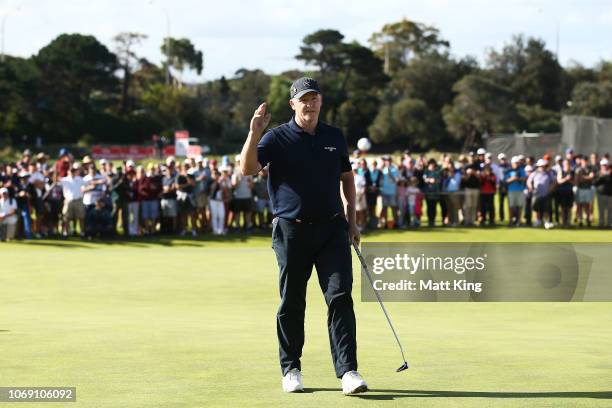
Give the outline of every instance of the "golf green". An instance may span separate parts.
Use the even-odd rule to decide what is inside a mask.
[[[277,352],[275,314],[278,303],[277,268],[268,236],[236,236],[214,239],[145,239],[128,242],[93,243],[76,240],[0,244],[0,286],[2,290],[0,313],[0,387],[74,386],[77,390],[77,403],[60,404],[69,407],[240,407],[312,406],[503,407],[608,407],[612,405],[612,303],[392,303],[386,304],[407,353],[411,368],[400,374],[394,372],[401,363],[399,352],[378,304],[359,302],[359,279],[355,281],[355,309],[357,317],[359,369],[372,391],[355,397],[344,397],[333,372],[326,329],[326,308],[314,273],[309,285],[306,318],[306,340],[302,363],[305,394],[286,394],[281,391]],[[377,232],[363,238],[372,241],[520,241],[611,242],[610,231],[499,229],[438,229],[413,232]],[[31,403],[26,406],[60,406],[46,403]],[[352,257],[355,271],[359,265],[356,256]]]

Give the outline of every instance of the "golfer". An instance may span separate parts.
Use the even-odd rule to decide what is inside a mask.
[[[257,174],[264,166],[269,165],[268,189],[273,208],[272,244],[279,267],[279,281],[281,301],[277,314],[277,330],[283,390],[287,392],[303,391],[300,359],[304,342],[304,323],[307,284],[314,264],[328,309],[327,322],[332,356],[336,376],[341,379],[343,394],[351,394],[367,391],[367,385],[357,371],[356,340],[356,325],[351,294],[352,286],[351,240],[359,244],[360,237],[355,218],[355,186],[346,142],[340,130],[318,121],[323,99],[317,83],[313,78],[302,77],[291,85],[289,103],[294,113],[290,121],[264,133],[272,115],[266,112],[266,103],[262,103],[255,112],[250,124],[250,131],[241,153],[240,169],[244,175]]]

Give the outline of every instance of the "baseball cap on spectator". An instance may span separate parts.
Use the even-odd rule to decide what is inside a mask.
[[[76,162],[74,164],[73,162],[72,169],[73,170],[79,170],[80,168],[80,164]]]
[[[484,148],[480,148],[478,149],[477,150],[477,155],[485,155],[487,153],[485,149]]]
[[[0,195],[3,194],[7,194],[9,193],[8,188],[4,187],[0,188]]]
[[[23,152],[23,156],[32,156],[32,153],[30,149],[25,149]]]
[[[492,153],[491,152],[487,152],[485,155],[485,157],[490,158],[492,157]]]
[[[47,158],[45,154],[46,153],[41,152],[39,153],[38,153],[36,157],[37,157],[37,160],[45,160]]]
[[[567,154],[574,153],[574,149],[572,147],[568,147],[567,149],[566,147],[565,153]]]
[[[188,175],[193,176],[197,173],[197,169],[195,168],[190,168],[187,172]]]
[[[601,160],[599,164],[602,166],[608,166],[609,164],[609,160],[605,158]]]
[[[386,161],[390,161],[391,160],[391,156],[389,155],[383,155],[382,158],[382,160]]]
[[[68,150],[64,148],[60,148],[59,152],[59,156],[62,157],[68,155]]]
[[[195,159],[195,162],[198,163],[202,163],[204,159],[202,155],[198,155]]]
[[[92,162],[92,160],[90,156],[87,155],[83,157],[82,162],[84,164],[91,164]]]
[[[497,157],[498,159],[499,160],[506,159],[506,157],[505,153],[499,153]]]
[[[538,159],[538,161],[536,163],[536,167],[543,167],[547,165],[548,163],[548,161],[544,159]]]
[[[513,156],[511,159],[511,163],[518,163],[520,162],[520,158],[517,156]]]
[[[173,156],[168,156],[166,159],[166,165],[169,166],[173,163],[175,162],[175,157]]]
[[[103,158],[104,159],[100,159],[99,162],[99,163],[101,166],[107,164],[108,162],[107,160]]]
[[[562,160],[562,156],[560,155],[556,155],[554,159],[556,163],[557,162]]]
[[[518,159],[521,160],[521,161],[525,159],[525,156],[522,154],[520,154],[516,157],[520,158]]]
[[[30,178],[30,183],[34,183],[38,181],[44,181],[44,177],[41,173],[37,172],[36,172],[32,174]]]
[[[132,160],[127,160],[126,163],[126,167],[133,167],[135,166],[135,162]]]
[[[230,170],[228,165],[223,165],[218,169],[222,172],[228,172]]]
[[[543,159],[547,161],[547,162],[551,160],[551,158],[550,154],[545,154],[543,157]]]
[[[526,172],[530,172],[533,171],[533,167],[531,165],[527,165],[526,167],[525,165],[525,170]]]

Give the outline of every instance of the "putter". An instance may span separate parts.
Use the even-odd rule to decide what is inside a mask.
[[[405,358],[403,348],[394,328],[387,311],[380,296],[378,292],[374,287],[373,279],[370,274],[366,263],[356,243],[352,240],[352,244],[361,263],[361,264],[365,271],[369,281],[386,318],[389,325],[391,329],[397,343],[399,347],[403,361],[403,364],[395,372],[400,372],[405,370],[409,368],[408,363]]]

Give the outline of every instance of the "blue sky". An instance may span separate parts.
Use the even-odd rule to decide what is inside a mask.
[[[371,33],[380,29],[384,24],[405,18],[436,26],[451,44],[451,52],[457,56],[472,55],[482,61],[488,47],[500,48],[515,34],[522,33],[544,39],[553,52],[556,47],[556,31],[559,26],[559,54],[562,65],[567,65],[574,60],[590,67],[602,59],[612,59],[612,1],[559,1],[423,0],[371,0],[367,1],[313,0],[299,3],[279,0],[239,1],[149,0],[0,0],[0,17],[6,16],[5,39],[5,53],[27,57],[35,53],[62,32],[92,34],[112,49],[112,36],[122,31],[136,31],[149,36],[138,49],[138,53],[155,62],[162,60],[159,47],[166,32],[166,13],[170,19],[170,32],[173,37],[189,37],[205,55],[204,75],[185,74],[187,80],[208,80],[225,75],[231,77],[238,68],[260,68],[269,73],[278,73],[288,69],[303,67],[294,58],[305,35],[321,28],[334,28],[343,33],[347,40],[356,40],[365,45]]]

